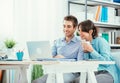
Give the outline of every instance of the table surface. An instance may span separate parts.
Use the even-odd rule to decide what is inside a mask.
[[[83,72],[83,69],[85,73],[86,71],[88,72],[88,73],[91,80],[90,79],[90,83],[92,80],[92,83],[97,83],[97,82],[93,73],[94,73],[93,70],[95,71],[97,66],[100,64],[115,64],[115,62],[113,61],[77,61],[73,62],[65,61],[36,61],[24,60],[22,61],[0,61],[0,68],[6,69],[10,68],[8,69],[13,69],[11,68],[15,69],[15,67],[19,68],[21,69],[16,72],[17,76],[14,77],[16,77],[15,80],[16,78],[15,83],[19,82],[18,81],[18,80],[22,83],[28,83],[28,81],[26,77],[27,77],[25,69],[31,64],[35,64],[44,65],[45,69],[47,70],[45,70],[48,74],[49,72],[49,75],[47,79],[47,83],[56,83],[55,81],[53,82],[53,76],[51,76],[51,72],[52,73],[58,72],[55,74],[57,75],[56,80],[57,78],[57,83],[65,83],[64,82],[62,73],[71,72],[77,72],[75,71]],[[81,81],[81,83],[87,83],[85,82],[86,76],[85,77],[84,73],[82,73],[80,74],[84,76],[80,76],[83,77]],[[92,67],[91,72],[89,72],[87,71],[89,69],[89,65],[93,65],[91,67],[91,69]],[[18,79],[19,73],[22,73],[21,76],[22,77],[21,80]],[[80,68],[77,67],[79,66]],[[71,67],[72,65],[72,69]],[[61,70],[61,74],[60,72]]]
[[[17,65],[15,64],[21,65],[19,64],[23,65],[21,64],[27,64],[25,65],[29,64],[33,64],[46,65],[59,64],[78,64],[76,65],[80,64],[83,65],[88,64],[86,65],[95,64],[115,64],[115,61],[77,61],[73,62],[67,61],[35,61],[26,60],[22,61],[0,61],[0,65],[4,65],[7,64],[7,65],[11,64],[9,65],[13,64]]]

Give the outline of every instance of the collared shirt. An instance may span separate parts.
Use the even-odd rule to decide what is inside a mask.
[[[107,41],[101,37],[96,37],[98,38],[93,39],[91,43],[91,45],[92,45],[94,49],[93,52],[83,54],[85,55],[83,56],[87,56],[89,57],[84,57],[84,59],[94,59],[102,61],[112,61],[113,59],[110,51],[110,47]],[[117,69],[116,65],[99,65],[98,71],[99,70],[105,70],[109,72],[113,77],[114,81],[114,83],[119,83],[117,72],[118,72]]]
[[[73,59],[82,60],[83,58],[83,51],[82,46],[80,40],[79,38],[78,40],[78,38],[74,36],[69,42],[66,42],[65,37],[63,38],[61,38],[55,41],[53,46],[52,49],[52,55],[54,56],[58,55],[62,55],[66,58],[69,59]]]

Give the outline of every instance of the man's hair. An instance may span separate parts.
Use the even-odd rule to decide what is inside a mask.
[[[73,23],[73,27],[77,27],[78,23],[78,21],[76,17],[71,15],[69,15],[63,18],[65,19],[63,20],[70,21]]]

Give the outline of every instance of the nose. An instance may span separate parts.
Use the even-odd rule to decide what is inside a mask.
[[[67,31],[69,29],[66,27],[64,27],[64,31]]]

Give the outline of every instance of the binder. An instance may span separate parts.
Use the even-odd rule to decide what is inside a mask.
[[[101,16],[101,22],[108,22],[108,8],[103,6],[102,5]]]

